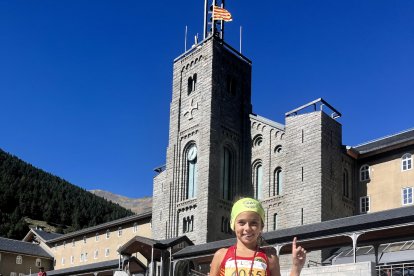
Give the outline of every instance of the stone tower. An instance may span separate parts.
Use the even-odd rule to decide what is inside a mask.
[[[228,226],[231,205],[235,196],[250,193],[250,171],[251,151],[249,114],[251,113],[251,62],[223,41],[217,34],[208,37],[175,60],[173,71],[173,87],[170,111],[169,145],[168,143],[166,166],[154,179],[153,202],[153,238],[158,239],[166,239],[186,235],[196,244],[232,237]]]

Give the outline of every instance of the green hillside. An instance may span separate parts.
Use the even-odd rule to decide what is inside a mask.
[[[51,225],[56,225],[59,232],[64,232],[73,231],[92,226],[134,214],[132,212],[114,203],[108,201],[70,183],[60,178],[35,167],[7,153],[0,149],[0,236],[15,239],[22,239],[29,229],[25,220],[25,217],[35,220],[44,221]]]

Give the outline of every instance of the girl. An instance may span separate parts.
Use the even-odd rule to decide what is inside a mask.
[[[232,208],[230,224],[231,229],[235,232],[237,240],[236,244],[228,248],[219,249],[215,254],[212,261],[209,276],[280,276],[280,268],[278,258],[272,248],[263,249],[259,247],[259,241],[264,226],[265,214],[264,210],[259,201],[251,198],[242,198],[235,203]],[[306,251],[301,247],[296,245],[296,236],[292,244],[292,266],[290,276],[299,276],[306,259]]]

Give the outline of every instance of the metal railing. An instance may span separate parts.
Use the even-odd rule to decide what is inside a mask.
[[[380,276],[414,276],[414,262],[410,262],[412,263],[401,263],[386,265],[379,265],[376,267],[377,275]]]

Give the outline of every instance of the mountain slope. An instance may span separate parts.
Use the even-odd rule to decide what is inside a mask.
[[[111,193],[111,192],[100,190],[90,190],[90,192],[96,195],[104,198],[109,201],[113,202],[120,205],[121,206],[132,211],[137,214],[145,212],[150,211],[152,207],[152,197],[136,198],[130,198],[123,196]]]
[[[36,220],[44,221],[51,225],[56,225],[59,231],[71,231],[93,226],[133,214],[132,211],[126,209],[114,203],[110,202],[45,171],[38,169],[14,156],[7,153],[0,149],[0,236],[15,239],[21,239],[27,233],[28,227],[24,217]]]

